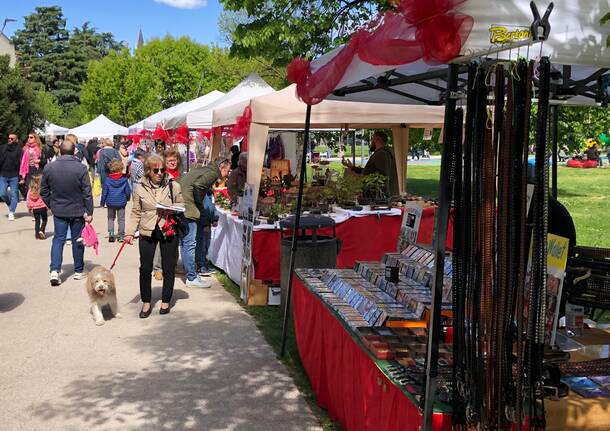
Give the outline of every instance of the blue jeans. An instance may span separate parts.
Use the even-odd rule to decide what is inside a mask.
[[[197,222],[189,219],[187,219],[189,231],[180,241],[182,260],[187,280],[191,281],[197,278],[197,270],[195,262],[195,252],[197,240]]]
[[[61,271],[63,256],[63,249],[67,238],[68,230],[70,230],[73,238],[80,238],[83,227],[84,228],[85,222],[83,217],[66,218],[54,216],[54,231],[51,252],[51,258],[50,271]],[[74,261],[74,273],[82,273],[84,269],[84,246],[83,242],[72,240],[72,253]]]
[[[8,177],[0,176],[0,197],[6,202],[9,207],[9,212],[14,213],[16,209],[19,198],[19,191],[18,187],[19,183],[19,176],[12,177]],[[9,196],[8,189],[10,189],[10,194]]]
[[[195,254],[196,258],[196,265],[197,269],[202,271],[206,271],[211,269],[208,263],[207,256],[208,250],[210,245],[211,237],[211,225],[203,225],[199,223],[197,226],[197,231],[196,250]]]

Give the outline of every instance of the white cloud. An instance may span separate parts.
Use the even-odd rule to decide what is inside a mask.
[[[154,0],[155,2],[164,4],[173,7],[183,9],[194,9],[199,8],[206,7],[208,3],[207,0]]]

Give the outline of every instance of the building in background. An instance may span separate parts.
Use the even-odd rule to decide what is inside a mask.
[[[10,59],[10,66],[14,68],[16,61],[16,53],[14,45],[11,40],[3,33],[0,33],[0,55],[9,55]]]

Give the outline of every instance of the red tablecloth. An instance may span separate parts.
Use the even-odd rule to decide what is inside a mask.
[[[402,217],[396,216],[380,216],[373,215],[362,217],[354,217],[336,225],[336,235],[342,242],[342,247],[337,258],[337,268],[352,268],[355,262],[359,260],[368,261],[379,261],[385,253],[395,252],[402,221]],[[280,282],[280,232],[276,230],[262,230],[253,232],[252,255],[256,279]],[[431,207],[424,209],[419,229],[417,242],[426,245],[432,244],[435,208]],[[449,220],[448,236],[446,244],[448,251],[452,249],[453,216]]]
[[[417,431],[423,419],[414,403],[381,372],[375,363],[350,335],[337,319],[315,295],[308,290],[299,279],[295,277],[292,292],[295,334],[300,356],[320,406],[328,410],[330,416],[341,424],[346,431]],[[434,430],[451,430],[451,416],[440,413],[434,413]]]
[[[340,253],[337,257],[337,268],[351,268],[357,260],[374,261],[379,261],[385,253],[396,251],[397,244],[402,218],[398,216],[382,216],[373,215],[362,217],[354,217],[336,225],[336,235],[342,241]],[[280,231],[274,230],[262,230],[253,232],[252,255],[256,279],[267,280],[279,282],[280,278]],[[320,230],[320,234],[330,234],[332,230]]]

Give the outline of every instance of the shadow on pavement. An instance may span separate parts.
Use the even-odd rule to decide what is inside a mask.
[[[190,298],[189,293],[183,290],[175,288],[172,297],[170,304],[173,308],[178,300],[184,300]],[[152,297],[151,304],[153,309],[157,303],[160,302],[162,294],[162,286],[152,287]],[[132,304],[141,304],[141,298],[138,293],[129,303]]]
[[[18,307],[24,302],[25,298],[22,294],[15,292],[11,292],[5,293],[0,294],[0,313],[8,312]]]
[[[143,368],[139,371],[110,370],[103,376],[78,376],[63,389],[63,394],[55,400],[32,406],[32,414],[46,421],[62,421],[79,420],[96,429],[199,430],[215,431],[228,429],[243,431],[269,430],[302,431],[317,426],[303,399],[295,400],[297,393],[292,381],[260,336],[253,338],[256,332],[240,310],[230,309],[217,303],[221,311],[212,313],[214,318],[193,317],[182,311],[176,311],[165,317],[152,316],[147,322],[145,336],[123,337],[124,342],[142,356]]]

